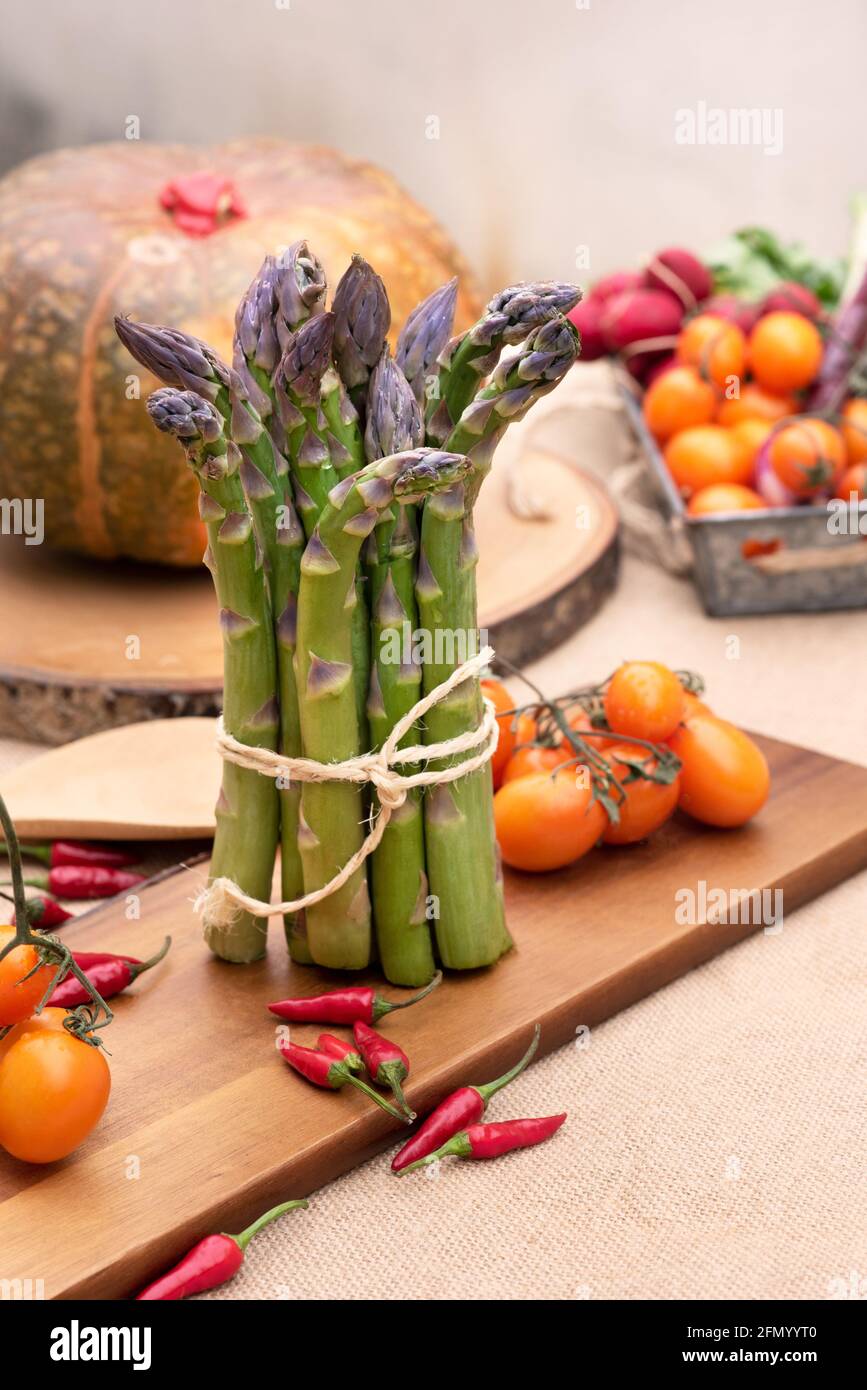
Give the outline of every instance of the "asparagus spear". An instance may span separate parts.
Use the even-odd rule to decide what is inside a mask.
[[[242,471],[249,503],[269,567],[276,640],[280,719],[280,750],[289,757],[302,755],[294,660],[297,601],[303,533],[297,518],[288,463],[278,449],[272,378],[281,356],[278,329],[286,327],[285,303],[291,301],[291,313],[304,315],[308,312],[297,289],[297,263],[292,270],[268,255],[239,305],[236,313],[233,366],[245,385],[248,397],[257,402],[260,417],[271,420],[271,454],[275,465],[258,471],[251,459],[245,459]],[[281,897],[286,901],[302,897],[303,873],[297,841],[301,786],[280,780]],[[284,930],[291,957],[301,963],[310,963],[303,912],[284,915]],[[303,242],[286,254],[292,256]]]
[[[381,354],[390,327],[391,311],[385,287],[381,279],[362,256],[355,254],[336,288],[332,308],[335,317],[334,354],[339,373],[360,416],[364,418],[369,377]]]
[[[396,349],[396,360],[407,379],[419,404],[423,404],[428,393],[429,379],[436,368],[437,360],[451,335],[456,304],[458,283],[456,276],[418,304],[408,317],[399,336]]]
[[[305,755],[321,762],[346,760],[362,752],[353,687],[351,607],[347,607],[347,593],[355,592],[355,574],[362,543],[375,526],[380,514],[397,500],[409,500],[450,485],[466,474],[469,464],[461,456],[421,448],[377,461],[335,486],[302,558],[296,664]],[[308,783],[303,784],[300,841],[306,892],[323,887],[360,847],[364,836],[362,792],[359,786],[346,783]],[[316,963],[332,968],[357,969],[367,966],[371,950],[370,907],[364,865],[339,889],[307,910],[308,941]]]
[[[472,525],[472,506],[505,426],[525,413],[533,403],[555,386],[575,360],[578,350],[577,332],[559,314],[538,328],[511,359],[496,367],[490,383],[464,411],[448,442],[470,450],[472,472],[466,481],[427,500],[423,509],[417,589],[420,627],[433,647],[431,658],[423,663],[423,687],[426,693],[447,678],[464,657],[474,654],[477,638],[476,549]],[[491,772],[488,766],[453,783],[436,786],[425,798],[425,840],[430,887],[439,904],[435,930],[442,964],[461,970],[492,963],[508,946],[493,823]],[[425,741],[443,741],[478,726],[482,713],[479,682],[466,681],[426,715]]]
[[[440,356],[439,400],[430,400],[428,408],[427,434],[430,440],[440,442],[445,439],[475,395],[482,378],[488,375],[497,363],[503,347],[519,343],[544,322],[567,312],[581,299],[581,289],[571,284],[553,281],[521,284],[507,288],[492,298],[478,322],[464,334],[451,340]]]
[[[200,512],[210,537],[206,559],[212,571],[220,609],[224,657],[224,721],[227,731],[242,743],[273,749],[277,748],[277,686],[270,606],[262,574],[262,563],[240,479],[240,455],[237,447],[227,442],[220,413],[212,404],[192,391],[163,388],[151,395],[146,406],[157,428],[178,438],[200,485]],[[246,892],[266,902],[270,897],[279,804],[273,781],[224,761],[222,787],[216,810],[216,829],[209,881],[226,875]],[[204,920],[207,944],[223,959],[240,962],[252,961],[264,955],[267,925],[242,911],[229,923]]]
[[[411,657],[412,637],[418,622],[414,587],[417,540],[416,508],[406,504],[386,509],[366,545],[366,565],[369,578],[372,622],[370,692],[367,710],[373,749],[379,749],[398,720],[419,700],[422,670]],[[422,985],[432,978],[435,967],[431,937],[426,915],[428,889],[420,791],[413,791],[392,817],[371,859],[371,884],[377,945],[384,974],[393,984]],[[370,460],[417,447],[424,437],[420,408],[406,378],[385,347],[370,380],[365,445]],[[400,746],[411,746],[421,741],[418,729],[406,734]]]

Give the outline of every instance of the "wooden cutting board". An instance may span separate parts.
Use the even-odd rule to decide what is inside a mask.
[[[278,923],[272,925],[268,958],[252,967],[227,966],[209,957],[189,902],[206,871],[203,866],[166,875],[144,890],[140,922],[127,922],[119,905],[109,903],[64,929],[65,938],[77,949],[124,949],[146,957],[170,931],[175,941],[167,960],[118,1003],[110,1038],[113,1096],[101,1127],[70,1160],[41,1168],[25,1166],[0,1152],[0,1240],[4,1279],[43,1279],[46,1299],[129,1297],[206,1232],[238,1230],[271,1204],[308,1193],[403,1137],[405,1131],[358,1094],[321,1093],[290,1073],[274,1049],[276,1020],[266,1011],[267,1001],[291,993],[311,993],[338,982],[323,972],[288,966]],[[684,888],[783,889],[785,914],[867,865],[867,770],[779,742],[761,739],[773,772],[773,797],[754,824],[736,832],[713,831],[675,818],[644,846],[595,852],[568,871],[542,877],[507,875],[507,908],[516,949],[492,970],[448,978],[425,1003],[389,1018],[388,1033],[408,1051],[414,1068],[405,1093],[422,1115],[455,1086],[496,1076],[523,1052],[535,1021],[542,1022],[541,1054],[565,1044],[581,1026],[594,1026],[753,932],[752,924],[678,924],[675,895]],[[298,1027],[292,1036],[312,1044],[318,1029]],[[769,972],[782,942],[768,938]]]
[[[0,574],[5,612],[15,619],[0,625],[0,734],[58,744],[105,729],[148,719],[217,714],[221,704],[222,650],[211,578],[204,570],[178,571],[128,564],[99,564],[25,545],[20,537],[0,536]],[[520,465],[545,518],[524,520],[507,505],[508,470],[494,470],[479,498],[476,520],[481,557],[479,572],[480,623],[501,656],[518,664],[528,663],[560,643],[593,614],[615,586],[618,560],[616,512],[602,484],[549,453],[530,452]]]

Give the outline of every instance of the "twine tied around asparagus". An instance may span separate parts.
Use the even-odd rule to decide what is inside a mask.
[[[374,785],[378,796],[379,811],[359,849],[328,883],[296,900],[274,904],[254,899],[227,877],[219,877],[197,895],[193,909],[215,926],[228,926],[241,910],[259,918],[297,912],[324,899],[344,885],[379,845],[393,812],[403,806],[410,789],[453,782],[483,767],[493,757],[500,732],[493,703],[483,696],[484,715],[477,728],[438,743],[399,748],[400,741],[427,712],[467,679],[477,676],[492,661],[494,650],[488,646],[456,668],[448,678],[424,696],[397,722],[378,752],[369,752],[341,762],[321,763],[312,759],[287,757],[271,750],[242,744],[225,730],[222,719],[218,719],[217,746],[223,759],[262,775],[305,782],[347,782]],[[473,755],[455,764],[435,770],[427,768],[407,775],[396,770],[399,766],[449,758],[464,752]]]

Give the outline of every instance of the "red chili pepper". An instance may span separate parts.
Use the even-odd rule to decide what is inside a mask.
[[[360,1073],[364,1071],[364,1062],[355,1047],[334,1035],[322,1033],[317,1040],[318,1049],[342,1061],[353,1073]]]
[[[531,1044],[519,1062],[499,1078],[483,1085],[462,1087],[449,1095],[433,1110],[413,1137],[399,1151],[391,1164],[393,1171],[398,1172],[430,1154],[457,1133],[480,1121],[492,1096],[518,1076],[531,1061],[537,1049],[540,1037],[540,1027],[537,1023]]]
[[[351,1073],[344,1061],[339,1061],[334,1055],[298,1045],[281,1037],[278,1041],[278,1048],[285,1061],[308,1080],[327,1089],[338,1090],[348,1083],[363,1091],[391,1116],[404,1122],[405,1117],[361,1079]]]
[[[51,868],[62,866],[92,866],[114,868],[124,868],[137,862],[136,856],[128,851],[104,845],[86,842],[58,840],[50,844],[22,845],[22,854],[26,857],[36,858]],[[0,853],[5,853],[5,845],[0,845]]]
[[[308,1207],[308,1201],[300,1199],[286,1202],[268,1211],[239,1235],[218,1234],[206,1237],[197,1243],[179,1263],[137,1295],[137,1301],[176,1300],[220,1286],[232,1278],[242,1266],[246,1249],[250,1241],[263,1227],[290,1210]]]
[[[454,1136],[437,1150],[402,1169],[404,1174],[447,1156],[455,1156],[482,1159],[494,1158],[518,1148],[536,1145],[551,1137],[563,1124],[568,1115],[563,1113],[555,1116],[527,1119],[520,1119],[497,1123],[474,1124]]]
[[[416,1117],[404,1098],[401,1084],[409,1074],[410,1066],[408,1057],[396,1044],[377,1033],[365,1023],[358,1021],[354,1025],[353,1034],[361,1056],[370,1075],[378,1084],[389,1087],[398,1103],[411,1122]]]
[[[310,997],[290,998],[268,1005],[270,1011],[280,1017],[295,1022],[328,1023],[350,1025],[357,1021],[373,1024],[390,1011],[406,1008],[426,997],[442,980],[442,972],[438,971],[428,986],[408,1000],[397,1002],[387,1000],[371,987],[353,987]]]
[[[110,998],[127,988],[139,975],[153,967],[164,958],[171,944],[171,937],[167,936],[159,952],[144,962],[134,957],[103,953],[73,953],[74,960],[104,1000]],[[49,1003],[53,1006],[71,1008],[88,1002],[91,996],[74,975],[69,974],[57,985],[50,996]]]
[[[24,879],[25,884],[41,889],[47,889],[56,896],[71,899],[87,899],[106,898],[129,890],[144,882],[144,876],[121,869],[99,866],[61,865],[50,869],[44,874]]]
[[[44,930],[57,926],[70,919],[73,915],[54,899],[44,893],[30,897],[27,901],[27,918],[29,927],[40,930]],[[15,925],[15,918],[13,913],[12,924]],[[7,897],[6,893],[0,896]]]

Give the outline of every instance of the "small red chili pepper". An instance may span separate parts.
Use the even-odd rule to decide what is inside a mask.
[[[180,1262],[137,1295],[136,1301],[169,1301],[176,1300],[220,1286],[232,1278],[238,1271],[243,1263],[245,1251],[251,1239],[265,1226],[290,1210],[309,1207],[307,1200],[299,1199],[286,1202],[265,1213],[239,1235],[219,1234],[206,1237],[197,1243]]]
[[[49,869],[44,874],[31,876],[23,881],[27,884],[40,889],[47,889],[56,896],[71,899],[87,899],[106,898],[129,890],[144,882],[144,876],[121,869],[99,866],[60,865]]]
[[[360,1073],[364,1071],[364,1063],[356,1048],[343,1040],[331,1034],[322,1033],[317,1040],[318,1049],[342,1061],[353,1073]]]
[[[326,1023],[350,1025],[357,1021],[373,1024],[386,1014],[394,1010],[408,1007],[429,995],[442,979],[442,972],[438,971],[429,985],[411,998],[402,1002],[388,1001],[371,987],[352,987],[310,997],[290,998],[268,1005],[270,1011],[280,1017],[295,1022]]]
[[[29,897],[26,904],[28,925],[32,928],[42,930],[57,926],[70,919],[73,915],[52,897],[44,894]],[[8,898],[9,901],[14,901],[10,895],[0,892],[0,897]],[[13,913],[12,924],[15,925],[15,917]]]
[[[141,974],[159,963],[165,956],[171,944],[171,937],[167,936],[159,952],[144,962],[134,957],[103,953],[73,953],[73,958],[103,999],[108,999],[124,990]],[[53,1006],[71,1008],[90,1001],[91,995],[71,973],[59,983],[50,996],[49,1003]]]
[[[393,1171],[400,1172],[411,1164],[429,1155],[457,1133],[480,1121],[492,1096],[518,1076],[527,1066],[536,1052],[540,1037],[540,1027],[537,1023],[531,1044],[519,1062],[503,1075],[489,1083],[477,1086],[465,1086],[448,1095],[430,1114],[413,1137],[399,1151],[391,1164]]]
[[[408,1057],[396,1044],[377,1033],[365,1023],[358,1021],[353,1026],[353,1035],[365,1065],[372,1079],[381,1085],[389,1087],[399,1105],[411,1121],[416,1116],[406,1102],[401,1085],[409,1073],[410,1065]]]
[[[137,862],[136,856],[127,851],[104,845],[80,841],[57,840],[50,844],[22,845],[22,854],[26,857],[36,858],[51,868],[62,866],[90,866],[114,868],[125,868]],[[6,853],[5,845],[0,845],[0,853]]]
[[[402,1172],[407,1173],[450,1155],[478,1159],[494,1158],[518,1148],[536,1145],[550,1138],[563,1124],[568,1115],[563,1113],[555,1116],[527,1119],[520,1119],[497,1123],[476,1124],[455,1135],[446,1143],[432,1153],[407,1166]]]
[[[281,1037],[278,1041],[278,1049],[286,1062],[296,1071],[314,1084],[333,1090],[338,1090],[348,1083],[363,1091],[391,1116],[403,1122],[405,1117],[361,1079],[350,1071],[345,1062],[339,1060],[333,1055],[293,1043]]]

